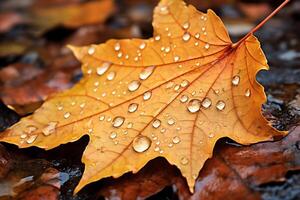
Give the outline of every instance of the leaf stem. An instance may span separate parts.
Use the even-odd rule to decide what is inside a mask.
[[[244,41],[251,35],[261,28],[266,22],[267,22],[275,15],[288,3],[289,3],[290,0],[286,0],[279,6],[268,16],[255,27],[246,35],[240,40],[236,43],[232,45],[233,48],[237,47],[239,45]]]

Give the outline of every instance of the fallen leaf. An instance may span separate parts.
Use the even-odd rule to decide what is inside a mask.
[[[33,25],[37,27],[38,33],[42,33],[53,27],[60,25],[70,28],[76,28],[85,25],[100,23],[104,22],[110,15],[114,12],[115,8],[114,2],[111,0],[96,0],[98,1],[93,1],[79,4],[64,6],[51,7],[47,7],[43,8],[39,7],[33,9],[31,19]]]
[[[82,159],[85,165],[85,171],[75,193],[87,184],[109,176],[118,177],[129,171],[136,173],[149,161],[157,157],[164,157],[172,164],[177,166],[187,180],[190,190],[193,191],[196,178],[205,161],[212,156],[213,149],[217,140],[223,137],[228,137],[241,144],[248,144],[270,140],[276,136],[281,136],[286,133],[275,130],[261,114],[261,106],[266,100],[263,88],[256,80],[256,73],[263,69],[268,70],[267,61],[253,33],[289,1],[286,1],[258,26],[237,43],[232,43],[222,22],[211,9],[207,14],[199,12],[192,6],[186,6],[182,0],[162,0],[154,12],[154,37],[147,40],[136,39],[120,40],[110,40],[104,44],[79,48],[71,47],[78,59],[82,61],[84,77],[76,86],[69,90],[52,96],[32,115],[25,118],[2,134],[0,140],[15,144],[22,148],[33,146],[48,149],[77,140],[86,134],[91,137]]]

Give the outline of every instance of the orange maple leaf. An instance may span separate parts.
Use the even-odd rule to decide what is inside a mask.
[[[236,44],[232,43],[223,24],[213,11],[209,10],[207,14],[201,13],[191,6],[186,6],[182,0],[162,0],[154,10],[154,37],[147,40],[138,39],[110,40],[104,44],[78,48],[71,47],[78,59],[82,61],[84,77],[74,88],[50,97],[33,115],[25,118],[2,134],[0,140],[15,144],[22,148],[35,146],[46,149],[54,148],[62,144],[75,141],[84,135],[89,135],[90,141],[83,155],[85,170],[82,178],[75,191],[76,193],[87,184],[109,176],[118,177],[127,172],[137,172],[150,160],[161,156],[179,168],[193,191],[195,180],[205,161],[211,156],[216,141],[223,137],[228,137],[241,144],[248,144],[270,140],[275,136],[286,134],[272,128],[261,113],[261,106],[266,100],[263,88],[256,80],[256,74],[259,70],[268,69],[267,61],[261,49],[258,41],[252,34],[281,8],[288,2],[286,1],[256,28]]]

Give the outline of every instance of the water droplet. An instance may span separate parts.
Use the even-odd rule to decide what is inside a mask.
[[[160,147],[159,146],[155,146],[154,150],[155,152],[159,152],[160,151]]]
[[[189,81],[185,80],[184,79],[181,83],[181,87],[187,87],[189,85]]]
[[[237,75],[235,76],[234,76],[232,80],[232,84],[235,86],[238,86],[240,81],[240,77]]]
[[[129,91],[134,92],[135,91],[140,87],[141,83],[139,81],[136,80],[132,81],[130,84],[129,82],[128,89]]]
[[[33,135],[29,136],[26,140],[26,141],[28,144],[32,144],[36,139],[38,136],[39,135]]]
[[[130,104],[128,108],[128,112],[131,113],[135,112],[138,108],[138,104],[134,103],[133,103],[131,104]]]
[[[155,36],[155,40],[158,41],[161,39],[160,35],[156,35],[158,36]]]
[[[124,122],[125,118],[121,116],[116,116],[118,117],[115,117],[112,123],[113,125],[113,127],[117,128],[121,126],[122,126],[122,125]]]
[[[164,129],[163,127],[160,131],[161,133],[165,133],[166,131],[165,127]]]
[[[30,134],[36,131],[37,129],[38,128],[32,125],[28,125],[27,127],[26,125],[26,131],[24,131]]]
[[[99,117],[100,122],[101,121],[105,120],[105,116],[103,115]]]
[[[84,103],[82,103],[79,105],[82,110],[84,108],[86,104]]]
[[[109,72],[107,76],[107,80],[112,81],[115,77],[116,73],[113,71],[111,72]]]
[[[203,33],[206,29],[205,27],[202,27],[202,28]]]
[[[208,136],[209,138],[213,138],[215,136],[214,133],[210,133]]]
[[[200,37],[200,33],[196,33],[195,36],[195,38],[199,39]]]
[[[127,125],[127,128],[131,129],[133,127],[133,123],[131,122],[130,121]]]
[[[24,133],[20,135],[21,140],[22,139],[25,139],[27,136],[28,135]]]
[[[64,118],[67,119],[71,116],[70,112],[66,112],[64,115]]]
[[[175,85],[174,90],[175,91],[179,91],[180,87],[179,85]]]
[[[169,89],[173,87],[174,86],[174,82],[168,82],[166,86],[167,89]]]
[[[55,132],[56,127],[58,123],[59,122],[49,122],[47,127],[46,127],[42,129],[42,133],[46,136],[48,136]]]
[[[139,76],[139,77],[141,80],[145,80],[150,77],[153,72],[153,71],[155,67],[153,66],[149,66],[151,67],[148,67],[142,70],[142,71]]]
[[[57,108],[58,111],[62,111],[63,110],[63,106],[62,105],[58,105]]]
[[[191,99],[193,100],[189,101],[188,105],[187,109],[188,107],[189,112],[194,113],[198,112],[200,109],[201,105],[201,101],[197,99]]]
[[[218,101],[216,105],[216,108],[220,111],[224,110],[226,105],[224,101]]]
[[[183,156],[180,160],[180,163],[183,165],[187,165],[189,162],[188,158],[184,157]]]
[[[103,75],[108,69],[111,65],[111,63],[109,62],[105,62],[101,65],[103,66],[98,67],[97,70],[97,74],[99,75]]]
[[[245,92],[245,96],[248,97],[252,96],[251,95],[251,90],[249,89],[248,88]]]
[[[174,144],[176,144],[180,143],[181,140],[180,137],[176,136],[174,136],[172,140]]]
[[[173,118],[169,118],[171,119],[168,119],[167,123],[170,125],[174,125],[175,124],[175,120]]]
[[[169,10],[167,6],[161,6],[160,9],[160,13],[164,15],[167,15],[169,12]]]
[[[121,53],[120,51],[117,55],[118,58],[121,58],[123,55],[122,51]]]
[[[146,45],[145,41],[144,43],[143,41],[139,46],[139,47],[141,50],[145,49]]]
[[[185,33],[182,38],[184,42],[185,41],[186,42],[190,40],[191,36],[189,33]]]
[[[112,139],[118,138],[117,137],[117,133],[115,132],[111,132],[110,137]]]
[[[134,150],[135,151],[139,153],[141,153],[147,151],[151,145],[151,141],[148,137],[144,136],[140,136],[142,135],[138,136],[133,140],[133,146],[132,146]]]
[[[180,58],[179,56],[174,56],[174,61],[177,62],[181,59]]]
[[[88,52],[89,55],[93,55],[95,52],[95,48],[93,47],[89,47]]]
[[[122,48],[121,47],[120,43],[116,43],[114,46],[114,50],[117,51],[118,51]]]
[[[159,119],[155,119],[152,124],[153,127],[155,128],[159,128],[161,124],[161,121]]]
[[[170,47],[166,47],[165,49],[165,53],[169,53],[171,50],[171,48]]]
[[[207,43],[205,46],[205,49],[209,49],[210,47],[211,46]]]
[[[182,103],[186,103],[188,100],[189,99],[188,96],[184,95],[182,95],[180,99],[180,100]]]
[[[206,109],[210,107],[212,103],[210,99],[209,98],[205,98],[202,102],[201,105]]]
[[[146,101],[150,99],[152,95],[153,94],[149,91],[147,92],[145,92],[143,96],[143,99]]]
[[[189,26],[189,22],[185,22],[183,25],[184,30],[185,29],[188,29],[190,25]]]

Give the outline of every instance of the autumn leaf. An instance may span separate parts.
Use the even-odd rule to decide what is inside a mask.
[[[111,0],[99,0],[76,5],[72,5],[60,7],[55,7],[43,8],[37,7],[32,10],[32,15],[29,20],[38,28],[38,33],[42,33],[47,30],[55,26],[62,25],[69,28],[74,28],[79,27],[83,25],[86,25],[105,22],[103,21],[114,12],[115,8],[114,2]]]
[[[275,130],[261,114],[261,106],[266,100],[263,88],[256,80],[256,73],[263,69],[268,70],[267,61],[256,38],[252,34],[289,1],[286,1],[257,27],[236,44],[232,43],[222,22],[211,9],[206,14],[198,11],[192,6],[186,6],[182,0],[162,0],[154,10],[154,37],[147,40],[138,39],[110,40],[103,44],[84,47],[71,47],[77,57],[83,64],[82,69],[85,77],[73,88],[50,97],[34,114],[25,118],[2,134],[0,140],[15,144],[22,148],[35,146],[46,149],[51,149],[66,143],[76,141],[84,135],[89,135],[90,140],[82,159],[86,167],[83,176],[75,191],[76,193],[87,184],[109,176],[118,177],[129,171],[136,173],[149,161],[157,157],[164,157],[172,164],[177,166],[187,181],[191,191],[193,191],[195,180],[205,161],[211,156],[216,141],[223,137],[228,137],[241,144],[248,144],[270,140],[275,136],[283,135],[286,133]]]

